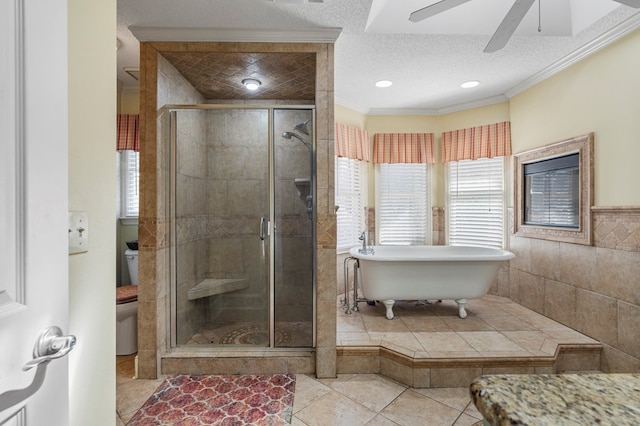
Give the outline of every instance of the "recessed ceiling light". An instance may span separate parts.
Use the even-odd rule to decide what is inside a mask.
[[[389,87],[393,84],[392,81],[386,80],[380,80],[375,83],[376,87],[384,88]]]
[[[461,87],[464,88],[472,88],[478,86],[480,83],[480,81],[474,80],[470,81],[468,81],[461,84]]]
[[[255,79],[245,79],[241,81],[243,82],[242,83],[247,89],[252,91],[257,90],[261,83],[259,80]]]

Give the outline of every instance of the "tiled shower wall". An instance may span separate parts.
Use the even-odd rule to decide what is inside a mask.
[[[237,109],[177,109],[176,185],[177,271],[176,311],[177,345],[185,344],[195,332],[202,328],[242,321],[264,323],[268,315],[268,245],[258,240],[260,218],[268,216],[269,207],[268,138],[268,111],[264,109],[243,109],[239,104]],[[296,185],[293,179],[310,176],[310,150],[296,139],[286,140],[277,136],[312,117],[310,110],[276,110],[275,142],[276,212],[279,219],[276,246],[276,321],[312,323],[313,318],[311,222],[307,213],[305,196],[309,194],[310,185]],[[225,293],[193,300],[188,299],[188,291],[207,278],[216,279],[242,279],[248,286],[241,291]]]
[[[297,368],[305,370],[314,369],[318,377],[336,377],[335,253],[336,235],[334,203],[334,174],[333,167],[334,149],[333,130],[334,116],[333,97],[333,43],[182,43],[140,42],[141,82],[140,89],[141,167],[140,196],[141,210],[139,226],[140,257],[138,374],[140,378],[154,378],[161,373],[162,356],[167,350],[168,304],[167,293],[169,274],[168,220],[166,140],[157,140],[162,126],[167,126],[167,117],[158,116],[158,108],[165,104],[195,104],[204,102],[178,72],[160,55],[161,51],[177,51],[202,50],[228,52],[314,52],[316,59],[316,83],[315,100],[316,112],[317,174],[316,265],[316,336],[315,360],[302,362]],[[258,363],[254,365],[278,365],[286,372],[294,372],[296,363],[290,364],[284,358],[280,361]],[[237,366],[238,371],[243,371],[247,364],[244,358],[226,361]],[[193,360],[188,358],[180,369],[184,372]],[[221,363],[212,357],[207,363]]]
[[[202,303],[207,311],[207,321],[263,321],[267,318],[268,278],[263,273],[267,260],[257,238],[259,231],[260,218],[268,213],[268,155],[267,151],[268,131],[266,110],[217,110],[206,112],[207,120],[209,181],[203,195],[208,201],[206,235],[208,241],[207,250],[209,254],[206,265],[207,278],[228,279],[244,279],[249,288],[236,292],[232,292],[205,299]]]
[[[311,119],[311,110],[275,110],[274,130],[275,160],[275,208],[277,228],[275,246],[275,288],[276,322],[304,322],[311,323],[313,319],[313,254],[312,235],[313,223],[307,212],[307,196],[311,196],[311,181],[304,181],[311,177],[311,151],[296,138],[287,139],[280,136],[284,131],[291,131],[298,124]],[[309,142],[312,136],[299,135]]]
[[[169,143],[168,132],[160,131],[169,126],[169,116],[157,109],[166,104],[195,104],[203,102],[203,98],[179,72],[153,48],[147,48],[146,43],[141,43],[141,82],[140,95],[141,103],[140,126],[141,132],[140,165],[141,172],[140,183],[139,254],[138,339],[138,376],[142,378],[153,378],[157,376],[157,356],[159,348],[166,348],[168,302],[167,283],[169,279],[168,212],[167,184],[169,165],[167,160]],[[156,141],[156,135],[161,135],[162,139]]]
[[[205,116],[203,111],[178,111],[176,118],[176,182],[177,190],[175,191],[177,264],[176,273],[176,311],[177,343],[182,344],[198,330],[201,323],[205,321],[204,312],[200,309],[191,309],[200,303],[187,300],[187,292],[205,277],[208,251],[206,235],[206,218],[207,206],[205,194],[208,173]]]
[[[600,341],[605,345],[601,359],[601,370],[605,372],[636,372],[640,370],[640,279],[640,208],[593,208],[594,246],[588,246],[511,236],[511,249],[517,256],[510,263],[510,277],[492,290],[497,294],[508,297],[516,302]]]

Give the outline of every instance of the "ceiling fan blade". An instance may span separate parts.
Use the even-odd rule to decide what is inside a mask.
[[[622,4],[629,6],[633,8],[640,8],[640,0],[613,0],[615,1]]]
[[[484,51],[486,53],[494,52],[503,48],[507,43],[520,23],[535,1],[536,0],[516,0],[514,4],[509,11],[490,40]]]
[[[425,7],[415,11],[410,14],[409,19],[412,22],[419,22],[423,20],[458,6],[472,0],[442,0],[438,2]]]

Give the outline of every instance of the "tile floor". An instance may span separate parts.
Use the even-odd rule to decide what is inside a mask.
[[[316,379],[308,375],[298,374],[296,380],[292,425],[326,426],[339,425],[398,425],[443,426],[454,425],[458,426],[479,424],[481,417],[470,399],[468,388],[413,389],[380,375],[368,374],[358,374],[340,375],[335,379]],[[117,357],[117,403],[116,426],[125,425],[138,409],[161,383],[163,379],[151,380],[133,380],[134,355]]]
[[[459,318],[456,302],[449,300],[428,304],[412,301],[398,301],[394,307],[395,319],[386,320],[384,305],[378,303],[374,306],[359,302],[359,311],[347,315],[339,302],[337,318],[337,346],[387,346],[403,354],[418,359],[427,358],[510,358],[554,355],[558,344],[598,344],[595,340],[503,297],[487,295],[479,299],[469,300],[466,308],[468,315],[465,319]]]
[[[414,302],[400,302],[394,309],[397,318],[390,321],[385,318],[383,305],[369,306],[365,303],[360,303],[360,311],[348,315],[339,307],[337,326],[338,346],[389,345],[404,354],[419,358],[466,357],[513,357],[537,355],[546,356],[553,354],[558,343],[592,343],[596,341],[504,298],[489,295],[469,302],[467,309],[469,316],[464,320],[457,317],[456,303],[449,301],[419,306]],[[343,374],[334,379],[316,379],[312,376],[298,374],[295,393],[293,425],[371,425],[436,425],[479,425],[481,417],[471,401],[467,387],[419,389],[408,387],[384,376],[373,374]],[[160,384],[162,380],[134,380],[134,355],[117,357],[117,402],[116,425],[124,425]]]

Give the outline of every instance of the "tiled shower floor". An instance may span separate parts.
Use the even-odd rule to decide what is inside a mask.
[[[269,344],[268,339],[269,334],[267,325],[254,322],[240,322],[232,324],[222,325],[210,324],[203,327],[187,341],[187,345],[204,345],[208,344],[217,345],[248,345],[265,346]],[[310,322],[276,322],[275,327],[275,338],[276,346],[281,347],[308,347],[312,346],[312,331]]]

